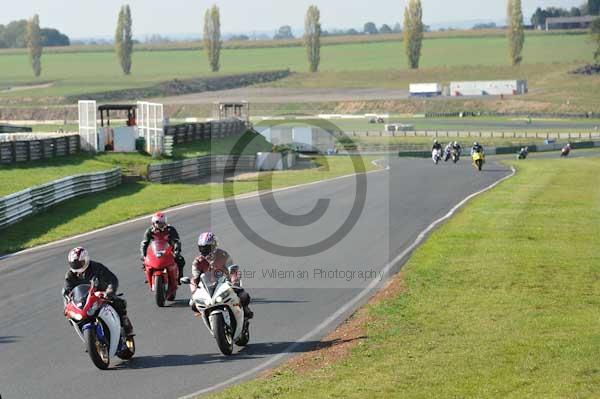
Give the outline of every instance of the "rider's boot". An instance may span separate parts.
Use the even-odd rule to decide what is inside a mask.
[[[127,315],[123,315],[121,318],[121,320],[125,334],[126,336],[130,336],[134,335],[133,332],[133,327],[130,320]]]
[[[249,320],[253,318],[254,314],[252,310],[251,311],[248,305],[246,306],[244,306],[244,313],[245,319]]]

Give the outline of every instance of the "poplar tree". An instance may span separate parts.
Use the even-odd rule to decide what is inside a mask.
[[[508,0],[507,10],[508,22],[509,59],[513,66],[519,65],[522,61],[522,51],[524,44],[525,37],[524,35],[523,16],[522,11],[521,0]]]
[[[420,0],[409,0],[404,12],[404,17],[403,38],[405,50],[408,60],[410,69],[418,69],[421,53],[424,27],[422,20],[422,6]]]
[[[41,57],[43,48],[41,42],[41,34],[39,22],[39,17],[37,14],[27,21],[27,28],[26,37],[28,50],[31,64],[35,77],[39,77],[41,73]]]
[[[132,30],[132,22],[131,11],[129,5],[126,5],[121,7],[119,14],[115,36],[115,50],[117,54],[117,57],[123,72],[126,75],[131,74],[133,45]]]
[[[211,8],[206,10],[204,21],[204,31],[203,40],[204,46],[212,72],[218,72],[220,68],[220,52],[222,43],[221,40],[220,17],[220,10],[215,4]]]
[[[309,71],[313,73],[318,71],[320,60],[320,38],[321,34],[320,11],[316,5],[312,5],[308,8],[305,20],[305,32],[304,37],[309,65]]]

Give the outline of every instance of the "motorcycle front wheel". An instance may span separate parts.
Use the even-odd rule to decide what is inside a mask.
[[[109,349],[107,344],[99,341],[96,332],[95,327],[88,329],[84,331],[84,337],[86,341],[87,351],[92,361],[96,367],[102,370],[108,369],[110,361],[109,354]]]
[[[165,303],[165,295],[166,297],[165,286],[164,281],[162,276],[154,276],[155,299],[156,303],[158,307],[164,307]]]
[[[212,321],[212,326],[215,338],[218,346],[220,350],[223,354],[228,356],[232,354],[233,350],[233,342],[232,335],[225,323],[222,315],[223,314],[219,313],[211,317]]]

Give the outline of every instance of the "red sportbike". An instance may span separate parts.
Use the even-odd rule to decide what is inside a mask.
[[[151,290],[155,293],[156,304],[160,307],[165,306],[165,300],[174,301],[178,286],[179,272],[175,259],[173,248],[165,237],[158,236],[154,238],[151,244],[148,248],[146,256],[144,260],[144,267],[146,278]]]
[[[131,359],[135,352],[135,342],[133,336],[126,336],[123,330],[118,313],[113,307],[103,291],[97,291],[96,284],[93,280],[91,284],[83,284],[75,287],[65,301],[64,313],[80,338],[86,345],[86,349],[94,365],[100,369],[108,369],[110,362],[110,358],[115,355],[124,360]]]

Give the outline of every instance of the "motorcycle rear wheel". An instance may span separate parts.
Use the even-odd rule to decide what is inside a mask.
[[[154,276],[155,299],[158,307],[164,307],[166,298],[165,297],[166,295],[164,281],[162,276]]]
[[[99,342],[97,336],[95,328],[90,328],[84,331],[84,336],[86,343],[87,351],[92,361],[96,367],[102,370],[108,369],[110,363],[110,359],[108,353],[109,351],[105,344]]]

